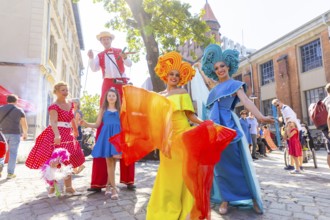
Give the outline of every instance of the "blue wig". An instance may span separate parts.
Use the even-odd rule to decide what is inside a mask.
[[[222,51],[220,46],[216,44],[211,44],[205,48],[204,53],[202,60],[202,69],[206,75],[214,80],[218,80],[218,78],[214,70],[214,64],[218,62],[224,62],[229,68],[229,74],[230,78],[238,69],[239,61],[239,52],[236,50],[232,50],[228,49],[223,52]]]

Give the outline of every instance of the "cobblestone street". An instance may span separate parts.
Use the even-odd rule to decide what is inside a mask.
[[[17,178],[9,180],[5,179],[6,175],[5,168],[0,183],[0,219],[72,219],[104,219],[139,220],[145,219],[146,208],[151,192],[158,165],[156,161],[144,161],[136,163],[136,191],[128,191],[124,185],[118,184],[120,200],[114,201],[106,198],[103,193],[92,193],[85,191],[89,187],[92,161],[89,156],[85,164],[86,168],[80,175],[74,176],[73,183],[77,190],[84,193],[80,196],[52,198],[47,198],[46,186],[40,175],[40,171],[30,170],[22,164],[18,164],[16,170]],[[212,219],[270,219],[274,220],[297,219],[318,219],[323,220],[330,219],[330,171],[326,163],[326,150],[317,151],[318,166],[317,170],[313,166],[312,161],[304,165],[305,169],[304,173],[300,175],[293,175],[284,170],[283,154],[280,150],[272,152],[268,158],[262,158],[254,162],[262,189],[265,211],[264,215],[258,215],[250,210],[239,210],[231,207],[227,216],[219,216],[218,211],[218,205],[213,205]],[[117,169],[117,182],[119,179],[119,169]]]

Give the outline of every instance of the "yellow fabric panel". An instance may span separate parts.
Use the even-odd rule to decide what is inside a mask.
[[[173,106],[173,112],[178,111],[182,111],[186,110],[188,111],[195,112],[194,109],[191,99],[190,95],[187,93],[183,94],[177,94],[166,97],[172,102]]]
[[[148,204],[146,220],[185,220],[192,208],[194,200],[184,182],[182,171],[183,163],[183,150],[182,133],[188,129],[190,129],[190,125],[184,112],[184,110],[193,110],[191,100],[189,94],[180,94],[167,97],[172,103],[173,109],[176,109],[172,117],[172,135],[168,141],[171,147],[171,158],[167,158],[161,152],[160,157],[160,165],[157,174],[152,193]]]

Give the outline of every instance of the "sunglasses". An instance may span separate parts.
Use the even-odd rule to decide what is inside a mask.
[[[215,71],[216,71],[221,68],[223,68],[227,65],[224,64],[222,64],[220,65],[216,67],[215,66]]]

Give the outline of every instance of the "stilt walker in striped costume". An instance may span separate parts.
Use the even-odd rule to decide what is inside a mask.
[[[133,63],[121,49],[113,48],[111,45],[115,37],[114,35],[106,31],[103,31],[95,37],[99,40],[104,47],[104,50],[95,57],[91,49],[88,51],[89,65],[92,71],[94,72],[102,70],[103,78],[102,90],[100,102],[100,106],[103,101],[105,92],[112,87],[117,88],[122,98],[122,86],[128,83],[128,79],[125,74],[125,66],[130,67]],[[92,178],[91,183],[91,187],[87,190],[92,191],[101,191],[101,189],[106,187],[107,179],[107,175],[106,162],[104,158],[93,158]],[[125,165],[121,159],[120,161],[120,182],[127,185],[127,189],[134,189],[135,164],[134,163],[129,166]],[[101,129],[102,125],[97,129],[96,138],[97,138]]]

